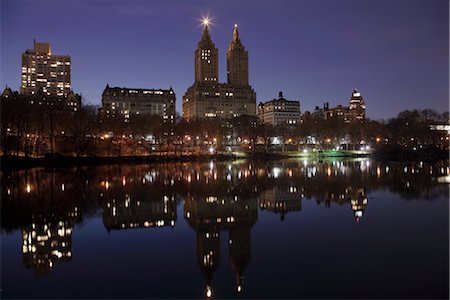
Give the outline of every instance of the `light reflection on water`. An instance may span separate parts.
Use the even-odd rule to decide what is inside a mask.
[[[74,245],[73,236],[90,220],[101,219],[108,235],[116,231],[131,233],[136,229],[157,230],[161,228],[179,229],[185,232],[195,232],[196,259],[203,276],[203,297],[235,297],[246,292],[245,297],[270,296],[266,294],[259,295],[253,290],[248,291],[245,282],[252,281],[245,274],[247,269],[252,267],[251,259],[255,252],[271,257],[271,252],[263,248],[252,249],[252,236],[259,219],[264,229],[273,214],[280,223],[299,218],[307,218],[308,214],[320,214],[326,212],[315,212],[310,203],[316,203],[320,209],[339,208],[339,214],[343,214],[342,209],[349,212],[346,216],[356,223],[364,223],[366,212],[371,210],[372,195],[382,191],[404,200],[415,200],[425,202],[448,197],[449,170],[447,161],[434,164],[418,163],[395,163],[385,164],[367,160],[337,161],[315,161],[286,160],[264,163],[241,161],[230,162],[180,163],[87,167],[59,170],[52,172],[42,169],[2,173],[1,225],[3,237],[20,235],[22,264],[37,276],[33,283],[39,282],[43,275],[52,276],[52,271],[62,262],[75,263],[76,247],[88,248],[89,244]],[[229,265],[234,275],[232,294],[229,289],[218,295],[215,291],[215,286],[228,285],[214,280],[223,262],[223,243],[225,239],[229,254]],[[132,289],[124,289],[123,297],[145,296],[150,297],[175,297],[171,294],[143,294]],[[283,293],[292,298],[304,298],[304,294],[294,286]],[[325,297],[351,297],[350,290],[343,290],[341,294],[325,294]],[[37,297],[11,288],[10,296]],[[439,287],[436,293],[438,297],[445,296],[440,291],[448,291],[448,283]],[[2,271],[15,278],[11,270],[19,266],[8,264],[7,269]],[[433,212],[448,220],[448,209]],[[299,229],[290,229],[276,232],[281,237]],[[130,233],[123,237],[123,244],[135,239]],[[121,255],[115,255],[116,263],[127,264]],[[202,295],[179,292],[178,296],[197,297]],[[42,297],[59,297],[65,294],[51,294],[51,290]],[[275,279],[263,279],[257,276],[260,282],[267,284]],[[1,280],[4,290],[9,292],[8,282]],[[277,238],[266,236],[268,244]],[[342,234],[338,225],[336,225],[336,235]],[[403,202],[401,208],[408,207],[408,201]],[[12,246],[8,241],[6,255]],[[369,299],[379,294],[368,294]],[[94,289],[95,283],[85,289]],[[423,294],[431,298],[436,294]],[[288,250],[288,245],[278,245]],[[385,207],[393,208],[388,202]],[[221,238],[227,233],[228,238]],[[443,205],[448,208],[448,202]]]

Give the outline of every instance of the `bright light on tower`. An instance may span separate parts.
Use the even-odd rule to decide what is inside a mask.
[[[200,26],[207,27],[212,26],[214,25],[213,20],[214,19],[207,15],[202,15],[200,19],[197,20],[200,22]]]
[[[208,26],[210,24],[210,20],[209,17],[203,17],[202,22],[204,26]]]

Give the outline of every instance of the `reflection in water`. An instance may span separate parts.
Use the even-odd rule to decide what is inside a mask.
[[[363,215],[363,213],[367,205],[368,201],[368,200],[363,189],[362,188],[357,190],[353,193],[350,193],[351,201],[350,199],[352,211],[353,210],[356,221],[359,222],[360,219]]]
[[[127,193],[120,199],[120,191],[117,191],[114,198],[109,198],[112,193],[100,194],[100,198],[103,203],[102,205],[103,211],[103,222],[108,231],[112,229],[121,229],[147,227],[175,226],[176,218],[176,203],[174,197],[164,196],[155,198],[151,198],[145,195],[137,195],[134,197]]]
[[[23,261],[28,268],[33,267],[38,275],[42,275],[49,272],[55,262],[68,261],[71,259],[72,251],[72,228],[68,221],[50,222],[32,223],[30,228],[27,226],[22,229],[22,235],[23,243],[22,245]]]
[[[293,219],[302,209],[302,201],[314,200],[328,208],[334,205],[348,206],[356,221],[360,221],[368,207],[368,193],[381,189],[387,189],[407,200],[420,199],[431,200],[440,195],[448,195],[449,169],[446,161],[431,165],[422,163],[412,164],[394,163],[386,165],[366,160],[324,162],[302,161],[280,161],[265,163],[254,163],[243,161],[220,163],[173,163],[154,165],[141,165],[82,167],[57,171],[48,171],[44,169],[1,173],[1,230],[7,233],[20,230],[22,234],[23,265],[35,269],[37,275],[48,273],[58,262],[72,260],[72,236],[75,225],[102,214],[104,227],[109,231],[135,228],[177,226],[177,204],[184,204],[184,217],[197,236],[197,260],[205,278],[205,296],[214,297],[213,278],[221,259],[220,247],[221,237],[227,230],[230,263],[235,276],[235,288],[237,292],[243,291],[244,272],[251,259],[251,230],[258,218],[258,208],[280,215],[282,222],[290,211]]]
[[[251,245],[250,232],[257,219],[257,200],[255,197],[247,198],[241,198],[237,195],[209,196],[186,196],[184,206],[185,216],[190,226],[197,232],[197,254],[198,262],[204,275],[206,282],[206,296],[211,297],[213,292],[212,289],[212,280],[215,272],[220,263],[220,233],[225,230],[229,231],[229,238],[228,242],[230,251],[230,259],[231,265],[236,277],[236,289],[239,293],[242,289],[243,272],[250,260]]]
[[[265,209],[269,211],[277,213],[281,213],[281,220],[284,221],[285,213],[292,211],[301,211],[301,202],[302,196],[297,190],[296,186],[285,187],[281,188],[276,186],[271,189],[265,190],[260,197],[260,208]]]

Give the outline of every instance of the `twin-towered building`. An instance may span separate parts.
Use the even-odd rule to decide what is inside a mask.
[[[193,119],[214,117],[223,118],[231,118],[246,115],[256,116],[256,93],[249,84],[248,57],[248,53],[242,43],[239,36],[237,25],[234,26],[233,36],[227,52],[227,83],[219,83],[218,78],[218,51],[211,39],[209,32],[208,23],[205,23],[202,36],[195,53],[195,83],[186,91],[182,101],[183,117],[189,120]]]

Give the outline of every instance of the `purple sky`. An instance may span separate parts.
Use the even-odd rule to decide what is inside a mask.
[[[376,119],[393,117],[402,110],[416,108],[432,108],[442,112],[448,110],[449,100],[449,4],[448,0],[346,1],[186,1],[81,1],[1,0],[1,89],[7,85],[17,90],[20,84],[21,53],[33,47],[33,39],[51,43],[53,54],[67,54],[72,56],[72,85],[75,91],[82,94],[87,103],[100,104],[105,85],[141,88],[174,88],[177,96],[177,111],[181,112],[181,97],[194,80],[194,52],[201,35],[200,17],[207,14],[214,19],[210,30],[212,38],[219,50],[219,82],[226,82],[226,50],[231,40],[234,22],[239,24],[241,40],[249,52],[250,82],[257,94],[257,101],[267,101],[277,96],[282,90],[286,99],[301,100],[301,110],[311,110],[327,101],[332,105],[347,104],[353,89],[358,88],[366,101],[368,117]]]

